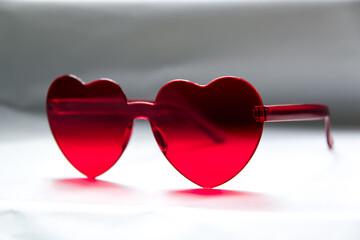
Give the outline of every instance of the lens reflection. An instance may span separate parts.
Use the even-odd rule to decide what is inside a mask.
[[[164,86],[159,93],[156,100],[156,105],[160,108],[166,106],[170,106],[181,114],[166,116],[159,115],[150,120],[161,129],[167,141],[167,150],[164,154],[172,165],[182,174],[190,180],[203,187],[215,187],[231,179],[245,167],[256,149],[262,133],[263,123],[255,121],[252,116],[253,107],[262,105],[261,98],[253,87],[242,79],[227,77],[216,80],[204,87],[183,81],[175,81]],[[196,113],[194,117],[192,113]]]

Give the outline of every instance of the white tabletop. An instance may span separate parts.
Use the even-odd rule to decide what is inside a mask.
[[[273,124],[266,124],[262,140],[252,160],[240,174],[227,183],[213,190],[200,189],[172,168],[160,151],[152,135],[150,127],[145,121],[137,121],[131,140],[123,155],[114,167],[94,181],[89,181],[68,163],[61,153],[52,137],[44,116],[28,115],[1,108],[0,164],[0,239],[117,239],[360,239],[360,160],[358,148],[360,144],[360,129],[334,130],[335,147],[333,151],[328,150],[325,141],[325,133],[319,128],[310,128],[281,127],[281,123]]]

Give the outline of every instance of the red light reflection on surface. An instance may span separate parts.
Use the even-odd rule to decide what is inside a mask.
[[[209,188],[199,188],[197,189],[191,189],[172,191],[171,193],[172,195],[183,196],[187,196],[185,195],[191,196],[189,195],[197,196],[212,197],[212,196],[216,197],[217,196],[250,196],[254,194],[247,192],[236,191],[232,190],[215,189]]]

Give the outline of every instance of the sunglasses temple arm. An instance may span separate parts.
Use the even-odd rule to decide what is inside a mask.
[[[320,120],[324,119],[325,125],[327,143],[329,148],[332,149],[334,142],[330,132],[330,113],[329,109],[326,105],[318,104],[295,104],[293,105],[277,105],[257,106],[253,111],[253,116],[257,121],[264,122],[270,122],[293,121]]]

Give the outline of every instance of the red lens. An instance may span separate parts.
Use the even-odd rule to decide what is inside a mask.
[[[173,81],[164,86],[159,92],[155,102],[156,109],[168,109],[169,114],[158,114],[150,119],[156,139],[164,154],[172,165],[184,176],[195,183],[203,187],[214,187],[224,183],[239,173],[249,161],[256,149],[262,135],[263,123],[255,121],[251,113],[254,107],[263,105],[260,97],[256,90],[248,83],[241,79],[233,77],[222,77],[205,86],[201,86],[185,81]]]
[[[112,81],[106,80],[99,80],[86,85],[74,77],[70,76],[63,76],[54,81],[49,90],[47,99],[48,117],[51,129],[58,144],[63,153],[73,166],[88,177],[95,177],[105,172],[114,165],[121,155],[126,145],[129,138],[132,126],[132,117],[125,114],[112,114],[118,110],[125,106],[127,101],[125,96],[120,87]]]

